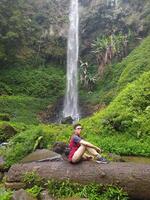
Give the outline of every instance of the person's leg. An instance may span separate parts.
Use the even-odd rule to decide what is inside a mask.
[[[96,162],[100,163],[104,163],[105,164],[110,162],[106,159],[102,157],[101,156],[96,150],[88,147],[85,149],[94,156],[96,160]]]
[[[80,161],[82,157],[86,150],[86,147],[83,145],[82,144],[74,154],[72,158],[72,162],[75,163]]]
[[[95,156],[100,155],[95,149],[88,147],[86,147],[86,149],[91,155]]]

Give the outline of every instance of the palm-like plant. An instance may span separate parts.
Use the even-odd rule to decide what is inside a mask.
[[[101,78],[102,77],[104,73],[105,67],[107,64],[111,63],[112,59],[115,57],[118,59],[120,59],[125,56],[127,55],[127,51],[128,35],[124,35],[120,33],[117,35],[112,34],[109,36],[104,36],[96,38],[92,44],[92,48],[93,48],[92,52],[96,55],[97,61],[99,67],[98,68],[98,74]]]

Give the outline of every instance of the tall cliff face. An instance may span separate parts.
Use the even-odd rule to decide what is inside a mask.
[[[90,46],[91,43],[97,36],[105,34],[106,35],[113,31],[118,32],[120,31],[126,33],[130,29],[136,37],[137,36],[143,37],[150,32],[150,27],[149,23],[150,15],[150,0],[106,0],[79,0],[80,6],[80,40],[81,44],[80,46],[81,54],[84,54]],[[68,27],[69,19],[68,21],[69,9],[69,0],[58,0],[54,1],[50,0],[44,0],[30,1],[28,0],[29,4],[35,9],[36,15],[36,19],[39,24],[42,28],[42,36],[44,44],[43,45],[47,42],[48,47],[46,52],[51,54],[52,58],[53,57],[52,53],[56,53],[58,57],[61,56],[64,60],[66,49],[63,52],[63,48],[66,48],[66,42]],[[58,42],[52,45],[47,41],[54,37]],[[50,52],[48,49],[57,47],[58,52],[54,51]]]
[[[6,17],[5,14],[5,10],[13,14],[15,16],[8,16],[7,27],[10,26],[6,32],[4,23],[4,30],[1,31],[4,37],[4,43],[8,32],[8,36],[15,40],[20,40],[17,38],[12,38],[12,37],[23,33],[22,44],[20,43],[20,47],[16,46],[17,57],[26,61],[30,56],[32,61],[37,55],[47,62],[54,60],[65,61],[66,57],[66,49],[69,20],[69,6],[70,0],[25,0],[20,1],[16,0],[12,1],[12,7],[9,6],[9,0],[3,0],[0,4],[1,11],[0,20]],[[91,42],[99,35],[108,34],[112,31],[118,31],[127,32],[130,28],[136,36],[145,37],[150,31],[150,27],[149,23],[150,17],[150,0],[83,0],[79,0],[80,8],[80,47],[81,55],[84,55],[90,47]],[[12,20],[15,25],[12,26]],[[10,31],[14,33],[10,35]],[[13,48],[11,52],[15,52]]]
[[[100,35],[107,35],[114,31],[117,32],[121,32],[125,33],[130,30],[131,31],[132,31],[134,36],[137,37],[143,37],[150,33],[150,27],[149,23],[150,17],[150,1],[148,0],[140,1],[142,0],[91,0],[87,1],[81,0],[80,3],[80,35],[82,43],[81,51],[82,49],[84,50],[90,46],[91,41]]]

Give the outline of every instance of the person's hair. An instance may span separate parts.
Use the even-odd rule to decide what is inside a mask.
[[[75,124],[73,127],[74,129],[75,130],[77,126],[81,126],[81,124],[77,123],[79,124]]]

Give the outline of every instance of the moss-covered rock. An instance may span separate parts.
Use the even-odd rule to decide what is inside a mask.
[[[1,125],[0,123],[0,142],[5,142],[6,141],[17,133],[16,129],[12,126],[11,125],[6,123],[2,123]]]

